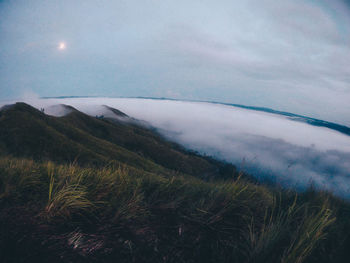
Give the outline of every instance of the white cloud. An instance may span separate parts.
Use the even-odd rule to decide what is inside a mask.
[[[107,105],[120,110],[132,117],[146,121],[159,130],[164,136],[185,146],[190,149],[198,151],[232,163],[249,171],[257,177],[274,178],[280,183],[300,187],[305,187],[312,181],[319,187],[333,191],[337,194],[350,197],[350,136],[338,132],[327,128],[314,126],[301,122],[290,120],[284,116],[217,104],[192,102],[162,100],[140,99],[105,98],[77,98],[73,99],[54,99],[35,101],[34,105],[39,108],[61,103],[65,103],[93,116],[105,114],[106,109],[100,105]]]

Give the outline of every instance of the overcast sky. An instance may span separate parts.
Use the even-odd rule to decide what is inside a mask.
[[[143,1],[125,0],[74,0],[40,0],[0,0],[0,100],[26,97],[29,93],[43,96],[82,95],[117,96],[148,96],[217,101],[268,107],[350,125],[350,4],[342,0],[246,0],[242,1],[228,0],[217,1],[213,0],[147,0]]]

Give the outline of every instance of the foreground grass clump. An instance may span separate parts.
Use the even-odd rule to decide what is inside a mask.
[[[182,174],[166,175],[149,173],[126,166],[107,166],[103,168],[82,168],[76,165],[57,165],[51,162],[39,163],[28,160],[21,160],[4,158],[0,160],[0,213],[1,230],[0,244],[3,260],[15,262],[25,257],[29,261],[47,261],[60,262],[65,261],[84,262],[88,261],[113,262],[286,262],[306,262],[312,253],[322,253],[318,249],[335,220],[335,212],[327,194],[315,194],[306,198],[292,192],[272,190],[264,186],[246,182],[242,179],[210,182]]]

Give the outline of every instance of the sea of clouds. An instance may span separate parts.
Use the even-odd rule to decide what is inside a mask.
[[[64,99],[35,99],[27,102],[38,108],[45,107],[45,112],[52,115],[60,116],[69,113],[62,108],[52,105],[65,104],[70,105],[81,111],[93,116],[107,114],[106,105],[122,111],[131,117],[148,122],[167,138],[195,151],[235,164],[238,168],[249,172],[258,178],[271,180],[285,186],[295,187],[302,189],[312,184],[319,188],[329,190],[340,196],[350,197],[350,136],[341,133],[324,127],[318,127],[288,119],[285,116],[212,103],[148,99],[124,98],[66,98]]]

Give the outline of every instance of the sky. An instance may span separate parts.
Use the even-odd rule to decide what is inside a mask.
[[[27,99],[26,102],[40,109],[44,107],[46,115],[63,116],[71,112],[61,104],[70,105],[81,111],[92,116],[116,117],[105,105],[118,109],[132,117],[143,121],[142,123],[155,128],[170,141],[174,141],[189,149],[233,164],[240,170],[246,171],[261,180],[268,180],[286,187],[304,189],[313,184],[316,188],[329,190],[342,197],[350,198],[350,136],[328,128],[315,126],[289,119],[285,116],[219,104],[169,100],[122,98],[67,98],[63,99]]]
[[[247,0],[243,1],[229,0],[176,0],[147,0],[143,1],[127,0],[74,0],[1,0],[0,5],[0,100],[21,100],[34,94],[38,96],[84,96],[163,97],[194,100],[204,100],[267,107],[331,121],[350,126],[350,1],[340,0]]]

